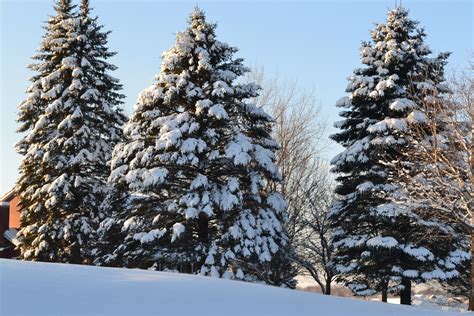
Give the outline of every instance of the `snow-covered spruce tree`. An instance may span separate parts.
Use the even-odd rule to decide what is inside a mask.
[[[107,162],[110,158],[113,147],[122,137],[121,126],[125,119],[119,107],[122,97],[118,92],[121,88],[118,80],[107,74],[116,67],[105,61],[113,55],[106,47],[107,33],[102,32],[96,18],[89,18],[88,1],[83,1],[80,13],[73,12],[74,8],[68,0],[61,0],[56,6],[57,15],[48,22],[47,33],[40,49],[40,63],[32,67],[40,73],[33,77],[28,99],[20,105],[19,121],[23,124],[20,130],[27,133],[17,146],[19,152],[24,155],[20,168],[20,178],[16,187],[20,193],[22,212],[21,218],[20,241],[21,258],[27,260],[81,263],[90,261],[90,246],[95,239],[95,231],[103,215],[100,208],[107,190],[106,182],[108,175]]]
[[[116,211],[113,217],[101,223],[100,233],[103,241],[118,240],[113,235],[120,231],[122,239],[111,253],[104,242],[103,257],[96,261],[98,264],[163,270],[170,269],[219,277],[258,281],[281,285],[288,281],[276,276],[275,269],[287,265],[282,249],[287,246],[287,236],[282,225],[285,218],[285,200],[277,193],[264,190],[268,181],[281,181],[281,176],[275,162],[275,152],[279,146],[270,136],[272,119],[262,110],[248,101],[259,92],[256,84],[243,84],[238,80],[248,69],[242,65],[242,60],[233,57],[237,49],[216,40],[216,25],[206,22],[204,13],[197,7],[189,18],[189,27],[183,32],[178,33],[173,47],[164,53],[160,72],[156,77],[156,82],[140,94],[132,116],[125,127],[126,142],[117,146],[113,152],[112,169],[109,181],[127,197],[127,203]]]
[[[42,85],[43,78],[50,78],[52,73],[61,66],[62,59],[70,55],[71,51],[70,46],[65,44],[70,40],[68,34],[67,21],[72,18],[74,7],[69,0],[65,0],[56,2],[54,9],[57,15],[50,17],[45,28],[46,32],[36,54],[31,58],[37,62],[27,66],[37,73],[29,79],[32,83],[26,91],[28,95],[27,99],[20,104],[18,108],[17,120],[20,125],[17,132],[27,133],[16,145],[17,152],[24,156],[20,166],[20,175],[15,188],[20,195],[20,203],[25,210],[22,220],[22,224],[24,227],[35,223],[37,217],[32,209],[28,211],[29,205],[34,205],[42,185],[42,176],[40,172],[42,153],[35,144],[41,137],[40,133],[32,134],[31,132],[40,116],[45,110],[48,104],[48,99],[45,97]]]
[[[429,87],[443,86],[442,72],[431,70],[443,68],[447,53],[430,59],[431,50],[424,44],[425,34],[409,16],[405,9],[398,7],[389,11],[387,24],[378,24],[372,34],[372,42],[362,44],[361,60],[365,67],[355,70],[346,91],[351,94],[338,101],[337,105],[346,109],[339,114],[346,119],[335,124],[342,131],[330,137],[345,147],[344,151],[333,159],[333,171],[338,173],[337,199],[330,216],[336,231],[334,239],[336,250],[335,263],[341,279],[358,295],[370,295],[382,291],[382,299],[386,301],[387,291],[397,292],[402,290],[402,303],[409,304],[411,281],[422,282],[432,279],[444,279],[456,276],[456,246],[452,234],[454,228],[449,222],[443,221],[443,214],[421,211],[419,206],[413,206],[401,199],[403,188],[397,177],[400,168],[405,168],[403,161],[408,150],[416,149],[408,135],[408,125],[420,123],[424,115],[423,108],[413,97],[427,92]]]
[[[18,107],[17,121],[20,125],[17,131],[21,133],[27,132],[33,129],[39,117],[47,107],[48,102],[46,98],[42,97],[42,78],[47,78],[60,66],[61,60],[69,55],[69,47],[63,44],[68,41],[67,36],[68,29],[65,26],[65,21],[71,18],[73,7],[70,1],[57,1],[54,7],[56,14],[49,19],[45,27],[46,32],[37,53],[32,58],[35,62],[27,67],[37,73],[30,78],[31,84],[26,91],[29,96]],[[33,156],[23,160],[20,167],[21,172],[16,186],[16,190],[21,196],[21,203],[26,206],[33,203],[34,193],[37,192],[41,183],[41,175],[35,176],[39,168],[40,162],[39,156]],[[33,135],[29,135],[19,141],[16,145],[17,152],[24,156],[30,151],[33,155],[35,152],[30,144],[35,140],[32,139]]]

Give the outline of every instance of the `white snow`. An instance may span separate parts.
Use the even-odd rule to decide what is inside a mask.
[[[185,210],[185,218],[188,219],[196,218],[198,214],[198,210],[197,209],[193,207],[190,207]]]
[[[399,244],[398,243],[396,239],[392,237],[387,237],[378,236],[371,238],[367,241],[367,245],[369,246],[376,247],[381,247],[390,248],[394,247]]]
[[[175,223],[173,226],[173,231],[172,235],[171,242],[173,242],[183,234],[185,230],[185,226],[183,224],[179,223]]]
[[[64,67],[72,69],[73,68],[76,66],[77,59],[74,57],[69,56],[62,59],[62,64]]]
[[[403,276],[411,278],[415,278],[418,277],[419,273],[417,270],[407,270],[403,271]]]
[[[202,113],[203,109],[210,107],[212,104],[212,102],[210,100],[206,99],[207,100],[201,100],[197,101],[195,107],[196,105],[196,114]]]
[[[210,116],[213,116],[219,119],[227,119],[228,117],[228,115],[224,108],[221,104],[215,104],[210,108],[208,113],[209,113]]]
[[[424,247],[417,247],[413,244],[409,244],[404,247],[403,248],[404,252],[414,257],[418,260],[421,261],[434,260],[434,256],[433,253]]]
[[[191,189],[195,189],[200,187],[204,187],[208,184],[208,180],[207,177],[201,174],[198,174],[195,179],[191,182],[191,186],[190,187]]]
[[[216,95],[219,97],[224,97],[225,94],[229,95],[233,94],[233,90],[225,82],[221,81],[217,81],[213,84],[213,88],[212,95]]]
[[[345,107],[347,108],[351,106],[351,102],[350,98],[346,96],[339,99],[336,103],[336,107]]]
[[[16,237],[18,232],[17,230],[13,228],[8,228],[10,229],[5,230],[4,235],[5,238],[10,241],[13,245],[17,246],[19,245],[19,241]]]
[[[374,184],[370,181],[367,181],[362,183],[356,187],[357,191],[364,192],[364,191],[368,191],[374,188]]]
[[[403,119],[389,118],[385,118],[385,119],[370,126],[366,129],[371,133],[382,132],[386,131],[387,128],[393,129],[399,131],[404,131],[407,129],[407,125],[405,120]]]
[[[335,156],[331,162],[331,164],[338,166],[343,164],[347,162],[366,162],[368,159],[364,152],[366,150],[369,148],[369,144],[370,138],[365,136],[363,139],[357,140],[350,146],[341,153]]]
[[[83,57],[81,60],[81,66],[84,67],[90,67],[91,65],[91,64],[87,58]]]
[[[157,142],[157,148],[162,149],[162,148],[166,149],[176,144],[181,137],[182,135],[181,131],[179,129],[177,130],[173,130],[169,132],[165,133],[162,134],[160,138]]]
[[[248,163],[250,159],[248,152],[252,147],[252,146],[249,140],[245,135],[239,134],[235,140],[231,141],[225,150],[226,155],[228,159],[233,159],[236,165],[244,165]]]
[[[80,98],[84,100],[98,100],[100,95],[99,91],[96,89],[88,89],[87,91],[82,94]]]
[[[147,233],[143,233],[137,234],[134,236],[134,239],[139,240],[142,244],[145,243],[149,243],[164,236],[166,232],[166,228],[162,229],[156,229],[152,230]]]
[[[424,272],[421,276],[426,280],[439,279],[446,279],[445,274],[443,271],[438,268],[432,271],[428,272]]]
[[[128,269],[95,267],[65,264],[31,262],[0,259],[0,268],[2,279],[0,286],[2,301],[0,308],[0,315],[175,315],[204,315],[208,316],[215,315],[270,315],[274,316],[287,315],[361,316],[390,315],[419,316],[447,316],[464,315],[461,313],[430,310],[412,306],[405,306],[330,296],[243,282],[173,273]]]
[[[271,193],[267,198],[267,203],[272,206],[273,209],[279,212],[281,212],[285,210],[287,206],[287,203],[281,195],[277,193]]]
[[[143,185],[146,187],[155,185],[163,183],[165,179],[168,174],[168,170],[165,168],[157,167],[146,171],[142,176],[143,180]]]
[[[222,191],[220,194],[219,204],[224,211],[228,211],[231,210],[233,206],[239,204],[239,200],[236,196],[232,194],[228,191]]]
[[[136,221],[135,217],[131,217],[124,222],[122,230],[125,231],[134,229],[136,226]]]
[[[412,112],[411,112],[407,118],[407,120],[411,123],[424,123],[426,120],[426,116],[423,112],[416,110]]]
[[[400,111],[404,110],[408,108],[413,108],[417,105],[411,100],[406,98],[399,98],[390,104],[390,109],[398,111]]]

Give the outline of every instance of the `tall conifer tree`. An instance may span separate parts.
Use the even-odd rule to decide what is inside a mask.
[[[122,208],[117,208],[114,216],[101,224],[100,234],[104,242],[101,250],[104,256],[96,263],[107,265],[159,269],[168,269],[226,278],[234,278],[252,281],[258,280],[279,285],[292,282],[272,269],[272,265],[284,268],[288,261],[282,250],[289,242],[281,222],[285,220],[285,200],[277,193],[264,190],[268,181],[281,181],[281,176],[275,162],[275,152],[279,146],[270,136],[272,120],[265,112],[249,101],[259,93],[256,84],[244,84],[238,79],[249,70],[234,56],[238,49],[216,40],[216,24],[206,22],[204,13],[196,8],[189,18],[189,28],[177,35],[175,45],[164,54],[160,72],[156,77],[156,83],[142,91],[130,119],[125,128],[126,142],[117,146],[114,150],[110,183],[124,195],[127,202]],[[112,240],[119,242],[112,250],[108,247]],[[118,232],[122,237],[118,240],[114,237]]]
[[[102,32],[96,18],[91,18],[88,1],[83,1],[78,14],[68,0],[61,0],[55,7],[57,15],[50,19],[38,58],[41,62],[31,67],[40,73],[33,77],[28,99],[20,105],[19,120],[22,124],[20,131],[27,133],[18,145],[18,152],[24,155],[20,168],[20,178],[17,185],[22,207],[20,238],[21,258],[29,260],[80,263],[90,260],[90,246],[95,239],[95,232],[102,215],[100,206],[106,193],[107,162],[110,158],[113,146],[122,138],[121,126],[125,119],[119,106],[123,97],[118,92],[121,88],[118,80],[107,74],[116,67],[105,61],[115,53],[109,52],[106,46],[108,33]]]
[[[379,24],[372,33],[372,42],[362,44],[361,60],[365,67],[355,70],[346,91],[351,95],[338,101],[337,105],[346,109],[339,114],[345,119],[335,125],[342,130],[331,137],[346,148],[332,160],[333,171],[339,174],[337,179],[339,184],[335,191],[339,196],[330,215],[335,229],[336,267],[344,280],[355,293],[361,295],[371,295],[381,291],[386,301],[387,291],[397,292],[401,291],[402,303],[409,304],[411,281],[420,282],[433,279],[447,279],[457,276],[458,253],[456,247],[456,228],[442,218],[447,214],[433,214],[420,205],[412,205],[404,200],[403,184],[398,176],[399,170],[404,168],[407,173],[416,173],[408,162],[410,150],[417,150],[416,140],[410,137],[409,126],[415,124],[422,124],[425,116],[423,105],[419,103],[420,97],[445,89],[443,69],[448,54],[441,54],[434,58],[430,57],[431,52],[424,42],[425,35],[422,29],[417,28],[417,22],[409,19],[407,10],[399,7],[389,11],[386,24]]]

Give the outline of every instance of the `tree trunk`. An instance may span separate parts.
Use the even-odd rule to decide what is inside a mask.
[[[407,278],[403,278],[402,276],[402,280],[401,283],[404,287],[404,288],[400,293],[400,304],[405,305],[411,305],[411,280]]]
[[[192,274],[193,271],[191,263],[185,262],[186,263],[181,263],[179,266],[179,272],[181,273]]]
[[[208,221],[208,216],[204,213],[202,211],[199,215],[198,220],[198,236],[201,242],[202,241],[204,242],[208,241],[209,230]]]
[[[82,264],[81,251],[79,243],[76,240],[70,247],[71,255],[68,263],[77,264]]]
[[[384,285],[382,289],[382,297],[381,301],[386,303],[388,298],[387,287],[387,285]]]
[[[327,295],[331,295],[331,285],[330,281],[326,281],[325,288],[325,292],[323,294]]]

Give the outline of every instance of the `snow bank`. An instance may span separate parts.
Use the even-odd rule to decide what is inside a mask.
[[[278,288],[274,287],[213,278],[151,271],[31,262],[0,259],[0,314],[5,316],[12,315],[194,315],[276,315],[342,315],[346,316],[361,315],[396,315],[413,316],[460,315],[462,314],[420,309],[416,307],[401,306],[336,297],[329,297],[318,294]]]

